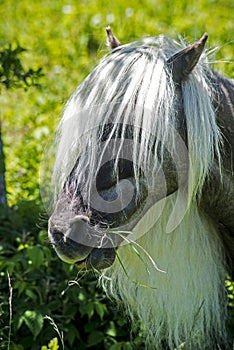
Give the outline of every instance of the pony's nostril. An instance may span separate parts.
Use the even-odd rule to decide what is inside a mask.
[[[49,234],[49,238],[51,243],[55,246],[60,245],[58,244],[63,244],[64,242],[64,236],[63,232],[58,229],[54,227],[50,227],[48,232]]]
[[[77,215],[69,221],[70,225],[71,225],[81,222],[88,224],[90,223],[90,219],[87,216],[83,215]]]

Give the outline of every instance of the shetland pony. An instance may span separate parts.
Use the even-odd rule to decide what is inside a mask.
[[[101,282],[107,293],[122,302],[133,323],[135,319],[141,319],[145,332],[146,348],[153,349],[229,349],[231,345],[227,333],[227,297],[224,284],[227,273],[233,277],[234,235],[234,82],[221,76],[209,68],[208,55],[204,48],[208,37],[205,33],[201,39],[188,47],[162,35],[122,45],[107,27],[108,43],[111,50],[77,89],[67,103],[57,134],[57,148],[53,174],[54,192],[54,210],[49,221],[49,237],[59,257],[67,263],[76,264],[78,268],[99,270]]]

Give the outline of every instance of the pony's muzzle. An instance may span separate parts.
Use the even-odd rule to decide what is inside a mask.
[[[51,219],[49,223],[49,238],[57,254],[62,261],[71,264],[75,264],[78,268],[95,269],[101,269],[109,267],[115,261],[115,249],[110,246],[103,248],[107,242],[102,238],[98,232],[95,232],[95,228],[89,224],[89,217],[82,215],[77,215],[70,220],[70,227],[64,233],[56,227]]]

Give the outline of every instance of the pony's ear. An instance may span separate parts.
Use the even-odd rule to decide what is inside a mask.
[[[172,75],[174,82],[179,83],[187,78],[193,69],[196,65],[202,53],[206,42],[208,37],[208,33],[205,33],[200,40],[196,42],[192,45],[186,48],[175,54],[167,60],[167,63],[170,69],[171,69]]]
[[[116,38],[112,32],[111,28],[110,27],[109,25],[106,29],[107,37],[107,45],[112,49],[117,48],[115,47],[121,46],[121,42]]]

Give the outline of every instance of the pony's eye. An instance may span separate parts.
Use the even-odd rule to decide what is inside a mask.
[[[100,190],[102,190],[107,189],[115,185],[118,181],[119,180],[126,179],[130,177],[133,177],[134,175],[133,163],[129,160],[125,159],[120,159],[119,158],[117,166],[115,163],[115,159],[109,161],[104,164],[103,165],[98,172],[96,179],[96,184],[98,192]]]

